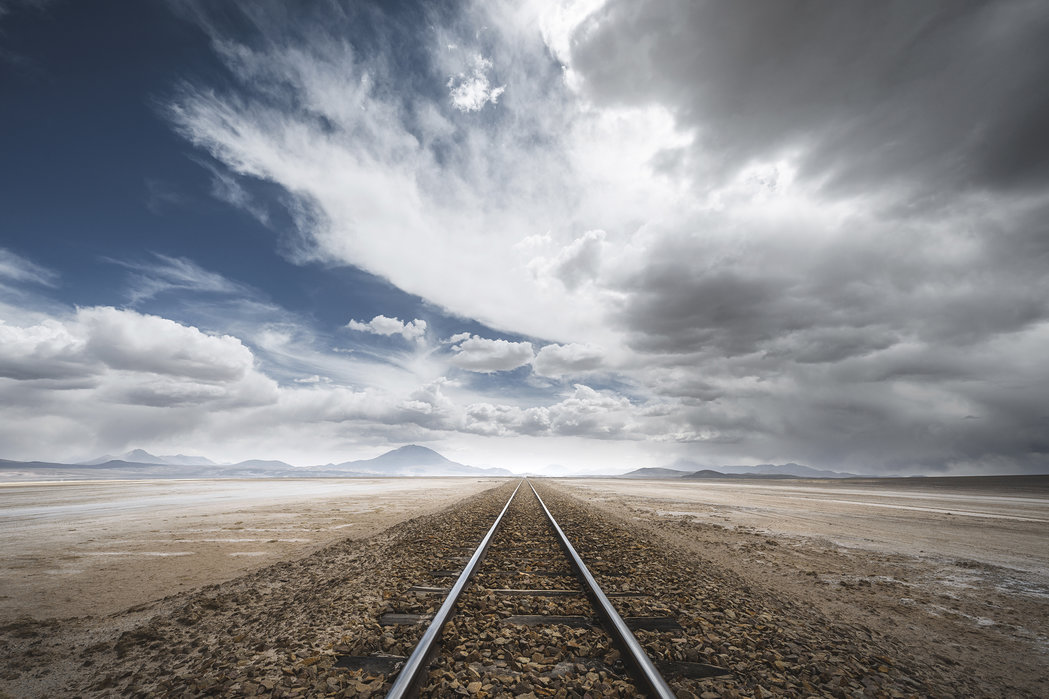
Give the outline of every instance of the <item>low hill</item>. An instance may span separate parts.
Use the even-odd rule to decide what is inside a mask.
[[[313,468],[337,471],[351,471],[366,475],[385,476],[513,476],[510,471],[500,468],[482,468],[465,465],[448,459],[434,450],[417,445],[406,445],[371,459],[350,461],[339,464]]]
[[[703,470],[712,470],[727,475],[746,475],[750,474],[808,478],[855,478],[857,474],[818,469],[792,462],[781,464],[737,465],[730,465],[710,466],[686,459],[679,459],[668,465],[668,469],[693,473]]]
[[[672,468],[652,467],[644,467],[620,475],[621,478],[642,479],[659,479],[678,478],[686,476],[689,472]]]
[[[729,478],[729,475],[709,469],[703,469],[692,473],[684,475],[683,478],[697,479],[718,478]]]
[[[717,471],[708,469],[705,469],[683,476],[683,478],[690,479],[719,479],[750,480],[754,479],[761,480],[789,479],[800,477],[788,474],[780,473],[771,474],[761,473],[724,473]]]

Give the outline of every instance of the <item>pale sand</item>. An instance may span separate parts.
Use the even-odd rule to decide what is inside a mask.
[[[96,481],[92,482],[0,483],[0,622],[28,615],[36,619],[108,614],[193,588],[230,579],[245,572],[291,558],[299,558],[335,540],[368,536],[409,518],[441,509],[453,502],[496,485],[501,479],[455,478],[422,479],[333,479]]]
[[[562,481],[599,498],[613,495],[634,497],[638,505],[664,515],[687,515],[701,521],[769,533],[820,538],[839,546],[880,552],[950,559],[964,559],[1026,571],[1049,579],[1049,490],[1006,487],[973,489],[960,479],[955,487],[933,487],[894,479],[885,481],[785,480],[754,482],[706,480],[682,481],[656,480],[586,480]]]

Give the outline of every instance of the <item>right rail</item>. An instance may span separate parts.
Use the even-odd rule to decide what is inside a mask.
[[[558,538],[559,542],[569,559],[595,609],[604,622],[604,626],[615,642],[625,653],[622,658],[634,669],[638,679],[642,680],[650,696],[662,699],[674,699],[675,695],[622,618],[612,605],[529,480],[529,485],[538,500]]]

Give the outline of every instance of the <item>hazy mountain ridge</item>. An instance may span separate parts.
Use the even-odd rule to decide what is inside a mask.
[[[618,477],[637,479],[651,478],[655,479],[662,478],[679,478],[688,475],[688,471],[665,467],[644,467],[622,474]]]
[[[179,466],[217,466],[217,463],[203,456],[191,456],[182,454],[157,456],[141,449],[133,449],[119,456],[105,455],[87,461],[79,462],[73,465],[84,466],[94,466],[116,461],[120,461],[128,463]]]
[[[452,461],[433,450],[416,445],[407,445],[373,458],[319,466],[296,467],[281,461],[252,459],[233,464],[218,464],[206,457],[178,455],[172,456],[157,456],[141,449],[130,450],[120,457],[105,456],[75,464],[36,461],[24,462],[0,459],[0,478],[27,480],[37,479],[54,480],[209,478],[296,478],[329,477],[355,478],[368,477],[514,476],[507,469],[474,467]]]
[[[678,459],[666,467],[649,467],[641,468],[619,475],[623,478],[651,478],[662,479],[687,478],[860,478],[856,474],[817,469],[792,462],[778,465],[772,464],[761,464],[753,466],[736,465],[708,466],[686,459]]]

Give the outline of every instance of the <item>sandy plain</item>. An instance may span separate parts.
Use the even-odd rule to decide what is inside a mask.
[[[587,479],[561,481],[572,494],[667,541],[686,546],[713,563],[739,575],[752,586],[819,611],[828,619],[893,639],[918,656],[931,659],[952,670],[1023,689],[1035,696],[1049,696],[1049,475],[1035,477],[847,480],[692,481]]]
[[[203,585],[221,582],[281,560],[299,558],[337,539],[366,537],[407,519],[442,509],[453,502],[493,486],[499,479],[455,478],[397,479],[313,479],[103,481],[0,483],[0,623],[25,616],[37,619],[105,615]]]
[[[757,592],[814,610],[831,622],[855,628],[951,672],[970,673],[987,681],[986,687],[1012,687],[1025,696],[1049,696],[1049,476],[1023,479],[830,481],[635,481],[619,479],[556,479],[557,486],[657,541],[688,549],[716,569],[730,571]],[[58,647],[114,636],[215,583],[244,587],[281,561],[300,561],[342,540],[365,546],[396,524],[429,513],[499,484],[503,479],[449,478],[445,479],[343,479],[25,483],[0,484],[0,628],[16,641],[24,628],[46,630]],[[61,683],[53,664],[28,679],[9,672],[11,696],[46,696]]]

